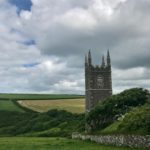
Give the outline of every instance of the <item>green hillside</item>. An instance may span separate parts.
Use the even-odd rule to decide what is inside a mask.
[[[143,106],[141,106],[133,109],[133,110],[121,117],[116,121],[101,131],[100,132],[100,133],[109,134],[114,134],[118,133],[129,134],[127,133],[136,134],[150,134],[150,104],[146,104]]]
[[[119,94],[113,96],[107,99],[96,106],[85,118],[85,114],[75,114],[68,112],[64,110],[57,110],[55,109],[47,111],[48,112],[39,113],[26,110],[23,113],[19,111],[4,111],[4,109],[7,110],[11,108],[8,103],[12,101],[1,101],[0,109],[0,136],[23,136],[46,137],[70,137],[73,132],[85,132],[85,122],[91,134],[150,134],[150,106],[149,93],[147,90],[139,88],[136,88],[127,90]]]
[[[63,136],[61,137],[68,136],[66,137],[71,136],[72,132],[80,131],[84,131],[84,123],[85,125],[84,119],[84,115],[82,114],[74,114],[67,112],[63,110],[60,111],[56,110],[50,110],[50,111],[43,113],[38,113],[28,112],[22,113],[18,112],[0,111],[0,136],[20,136],[18,135],[25,136]]]
[[[116,132],[126,133],[126,131],[129,131],[131,133],[138,134],[136,133],[143,134],[150,134],[150,104],[146,104],[143,106],[141,106],[134,109],[128,113],[126,113],[124,117],[120,123],[118,127]]]

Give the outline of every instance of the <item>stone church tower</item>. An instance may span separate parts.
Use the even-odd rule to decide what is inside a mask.
[[[91,53],[89,50],[88,56],[85,56],[85,85],[86,93],[85,91],[86,97],[86,112],[88,112],[93,108],[94,108],[97,103],[112,95],[112,88],[111,71],[111,61],[109,51],[107,53],[107,59],[105,63],[105,58],[103,55],[102,60],[102,64],[100,65],[95,65],[97,66],[92,65],[92,60]]]

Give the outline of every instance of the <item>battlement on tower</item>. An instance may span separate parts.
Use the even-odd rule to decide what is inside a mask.
[[[89,66],[89,70],[90,69],[93,71],[109,71],[110,69],[110,67],[105,66],[107,67],[103,67],[99,65],[91,65],[91,69]]]

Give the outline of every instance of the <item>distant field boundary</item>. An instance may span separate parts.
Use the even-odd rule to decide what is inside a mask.
[[[85,98],[85,97],[84,95],[80,95],[66,94],[4,94],[0,93],[0,100],[17,100],[15,101],[22,100],[50,100],[65,99],[72,99]]]

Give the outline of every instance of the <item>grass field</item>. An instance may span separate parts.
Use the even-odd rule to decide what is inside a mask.
[[[82,98],[78,99],[67,99],[51,100],[24,100],[18,101],[19,104],[23,106],[33,110],[36,111],[41,112],[45,112],[51,109],[65,110],[73,113],[83,113],[85,109],[84,106],[85,106],[84,101],[84,99]]]
[[[7,100],[0,100],[0,110],[13,111],[24,112],[22,109],[17,106],[10,100],[6,101]]]
[[[45,112],[51,109],[67,110],[71,112],[79,113],[84,112],[84,103],[82,99],[85,97],[83,95],[59,94],[4,94],[0,93],[0,110],[16,111],[23,112],[24,112],[24,109],[22,109],[14,103],[11,101],[16,101],[20,100],[19,103],[20,104],[25,107],[39,112]],[[53,101],[51,102],[49,103],[48,101]],[[55,103],[54,101],[55,99],[56,101]],[[65,100],[69,100],[69,104],[68,101]],[[36,100],[35,101],[35,102],[32,101]],[[65,102],[62,102],[63,101]]]
[[[86,141],[81,141],[69,139],[61,138],[33,138],[25,137],[27,138],[19,137],[12,137],[10,138],[0,138],[0,150],[136,150],[138,149],[130,148],[123,148],[119,147],[107,146],[98,145],[98,144]],[[140,149],[138,150],[143,150],[141,149]]]

